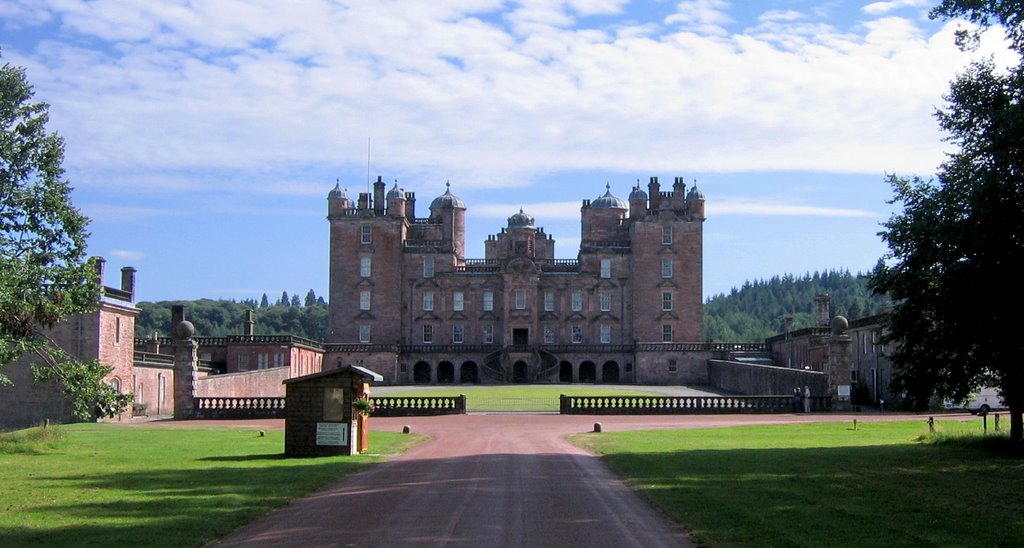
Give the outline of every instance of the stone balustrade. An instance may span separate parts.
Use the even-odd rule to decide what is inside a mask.
[[[285,397],[196,397],[195,402],[195,411],[194,418],[208,420],[256,419],[271,418],[285,418]]]
[[[373,417],[427,416],[466,414],[466,396],[464,395],[445,397],[413,397],[389,396],[371,397],[371,401],[374,407]]]
[[[562,395],[560,399],[560,413],[579,415],[630,415],[717,414],[776,413],[786,413],[793,412],[793,398],[789,396],[570,396]],[[811,412],[824,412],[831,410],[831,398],[811,396]]]

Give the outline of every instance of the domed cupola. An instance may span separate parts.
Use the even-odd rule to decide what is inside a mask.
[[[508,218],[508,228],[530,228],[534,227],[534,218],[528,214],[524,213],[522,207],[519,212],[513,215]]]
[[[330,199],[336,199],[347,200],[348,198],[345,190],[341,190],[340,183],[339,181],[334,188],[330,191],[327,198]]]
[[[606,184],[606,193],[600,197],[592,201],[590,205],[592,208],[607,209],[617,209],[628,210],[628,204],[623,200],[612,195],[610,191],[610,184]]]
[[[398,188],[396,181],[392,189],[387,193],[386,198],[388,201],[397,199],[404,200],[405,198],[404,194],[402,190]]]
[[[459,209],[466,209],[465,203],[461,199],[450,192],[450,183],[446,181],[446,190],[444,194],[434,199],[430,206],[431,210],[448,208]]]
[[[648,194],[638,185],[633,188],[628,198],[630,202],[641,200],[645,202],[648,198]]]
[[[686,200],[705,200],[705,197],[702,191],[700,191],[697,187],[695,183],[687,195]]]

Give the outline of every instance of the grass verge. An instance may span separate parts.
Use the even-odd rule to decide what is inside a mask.
[[[371,431],[371,455],[306,459],[283,458],[284,431],[269,431],[261,438],[257,430],[241,428],[196,428],[126,427],[102,423],[60,426],[66,438],[54,446],[27,441],[33,430],[4,434],[19,437],[18,445],[30,449],[0,454],[0,469],[3,473],[0,503],[0,545],[103,546],[199,546],[222,536],[260,516],[345,475],[364,468],[423,440],[421,436]]]
[[[936,435],[930,435],[923,421],[861,423],[855,431],[851,423],[826,423],[691,430],[586,434],[573,437],[573,441],[598,453],[631,484],[693,535],[699,543],[714,546],[1005,546],[1024,543],[1024,503],[1019,496],[1024,488],[1024,460],[1019,453],[993,452],[976,442],[982,426],[977,422],[939,421]]]
[[[441,397],[467,395],[467,412],[507,411],[540,412],[558,412],[561,394],[572,396],[586,395],[591,396],[602,396],[657,395],[656,392],[588,386],[569,386],[565,385],[545,386],[529,385],[531,386],[460,386],[449,388],[406,391],[390,391],[378,388],[373,391],[373,396],[422,397]]]

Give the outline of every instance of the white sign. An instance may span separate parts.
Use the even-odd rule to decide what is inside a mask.
[[[846,400],[850,399],[851,393],[851,385],[837,385],[838,396],[840,400]]]
[[[316,445],[321,446],[344,446],[349,444],[349,432],[348,423],[326,422],[318,422],[316,432]]]

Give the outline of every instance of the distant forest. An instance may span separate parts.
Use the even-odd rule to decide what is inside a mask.
[[[852,274],[848,271],[811,272],[799,277],[789,274],[746,283],[727,294],[715,295],[707,300],[704,307],[706,340],[722,342],[756,342],[783,332],[785,316],[793,316],[796,329],[813,325],[813,300],[816,294],[828,293],[831,298],[831,315],[842,315],[852,319],[880,313],[889,303],[889,299],[870,293],[865,274]],[[288,334],[315,340],[324,340],[327,334],[328,312],[325,300],[309,290],[303,299],[285,292],[274,302],[265,295],[259,300],[211,300],[138,302],[141,312],[136,324],[136,337],[149,337],[155,330],[168,337],[170,331],[170,306],[177,304],[185,304],[187,319],[193,323],[199,336],[222,336],[242,333],[246,310],[255,310],[255,333],[263,335]]]
[[[813,326],[813,298],[819,294],[828,294],[831,298],[831,316],[840,315],[853,319],[878,314],[891,304],[888,297],[873,294],[868,287],[868,276],[864,274],[852,274],[846,270],[808,273],[800,277],[789,274],[765,280],[744,283],[742,287],[733,289],[730,293],[713,296],[706,301],[704,309],[706,340],[724,342],[756,342],[783,332],[785,316],[793,316],[795,329]]]

